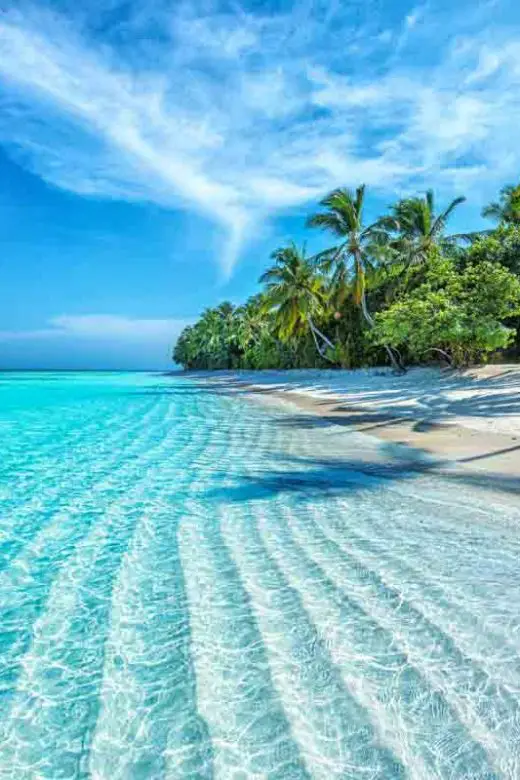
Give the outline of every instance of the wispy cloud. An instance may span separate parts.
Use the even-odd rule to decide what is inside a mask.
[[[107,314],[89,314],[85,315],[62,315],[51,319],[46,327],[34,330],[22,330],[0,331],[0,342],[17,341],[29,341],[55,339],[87,339],[93,341],[123,343],[163,343],[167,345],[171,345],[185,326],[189,324],[190,320],[170,319],[147,319],[131,318]]]
[[[402,16],[390,24],[368,3],[365,16],[353,15],[351,5],[307,1],[272,15],[237,7],[232,13],[216,2],[169,3],[156,0],[132,4],[113,1],[107,5],[87,3],[82,11],[62,15],[28,6],[0,16],[0,75],[4,99],[0,138],[23,163],[54,184],[84,195],[147,200],[166,206],[195,209],[225,228],[228,238],[219,258],[225,272],[230,273],[245,240],[260,222],[282,210],[308,202],[337,184],[353,185],[363,181],[383,192],[435,185],[448,191],[483,185],[482,198],[520,169],[520,148],[512,131],[520,118],[520,18],[488,35],[497,10],[480,11],[478,26],[468,23],[472,7],[449,20],[450,40],[446,42],[445,29],[427,5],[403,7]],[[420,57],[426,43],[431,56]]]

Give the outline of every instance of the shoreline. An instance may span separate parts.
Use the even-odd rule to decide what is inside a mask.
[[[309,395],[292,391],[260,390],[254,385],[244,385],[244,389],[253,396],[268,396],[281,402],[290,402],[303,411],[329,422],[359,432],[365,433],[387,442],[406,446],[439,459],[439,465],[448,463],[489,473],[496,471],[498,475],[518,476],[520,489],[520,437],[497,433],[484,433],[451,423],[436,422],[419,418],[406,418],[370,410],[365,407],[346,406],[340,397],[325,401],[321,401]]]
[[[403,466],[424,468],[426,462],[429,471],[443,473],[461,468],[479,478],[489,486],[496,482],[497,489],[504,487],[509,491],[520,492],[520,366],[489,366],[449,375],[430,373],[428,392],[431,406],[436,409],[439,398],[445,390],[434,386],[448,380],[450,389],[460,394],[471,383],[473,406],[478,400],[479,418],[465,417],[460,414],[437,413],[407,406],[404,415],[402,405],[388,401],[383,394],[399,389],[399,379],[385,375],[385,389],[377,394],[376,387],[381,381],[382,373],[368,372],[355,376],[356,372],[345,372],[345,392],[338,393],[325,372],[303,372],[295,380],[297,372],[291,372],[291,376],[282,372],[249,372],[243,375],[239,372],[218,372],[198,375],[205,383],[227,392],[240,392],[257,402],[284,404],[288,402],[300,411],[302,427],[312,425],[312,420],[369,435],[389,445],[397,445],[404,459]],[[514,393],[512,412],[504,412],[505,388],[495,386],[499,377],[507,377],[507,399]],[[364,383],[364,396],[370,398],[369,403],[357,400],[361,393],[353,393],[348,385],[361,377]],[[413,384],[414,370],[418,376],[431,369],[415,369],[410,372]],[[457,409],[463,410],[462,402],[456,399]],[[310,387],[303,386],[308,378]],[[323,386],[316,384],[321,378]]]

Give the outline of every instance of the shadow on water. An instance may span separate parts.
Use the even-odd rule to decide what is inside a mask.
[[[402,424],[404,418],[389,418],[388,415],[359,412],[344,417],[337,415],[291,414],[290,416],[282,417],[277,420],[277,425],[280,427],[290,428],[311,429],[322,428],[326,426],[338,426],[350,428],[357,428],[363,424],[363,431],[371,430],[376,428]]]
[[[490,458],[495,456],[512,452],[520,449],[520,444],[513,446],[491,451],[486,453],[458,459],[458,462],[463,463],[472,462]]]
[[[208,498],[232,502],[239,502],[272,497],[279,494],[295,494],[300,501],[312,500],[318,495],[347,495],[358,491],[376,489],[395,482],[411,481],[422,476],[431,476],[448,483],[520,495],[520,479],[516,476],[486,472],[478,473],[466,471],[462,468],[453,468],[453,463],[428,457],[412,447],[408,447],[410,455],[406,453],[407,445],[383,445],[379,451],[380,461],[358,458],[298,457],[279,456],[280,469],[271,469],[241,476],[235,486],[217,487],[205,493]]]
[[[245,501],[285,492],[300,493],[303,501],[306,496],[326,492],[351,492],[358,489],[367,489],[393,481],[411,480],[421,475],[430,474],[448,481],[478,488],[516,494],[520,494],[520,480],[517,476],[481,470],[480,474],[456,467],[456,463],[463,464],[491,459],[496,456],[520,450],[520,444],[458,459],[454,461],[435,457],[418,447],[403,443],[380,443],[377,460],[357,458],[297,459],[305,468],[299,471],[289,468],[244,476],[240,485],[228,488],[216,488],[206,495],[233,501]],[[439,415],[445,419],[440,422],[426,419],[416,420],[417,408],[400,406],[398,418],[392,406],[401,390],[393,388],[386,391],[390,396],[388,409],[372,412],[340,404],[333,408],[333,414],[317,415],[311,413],[279,414],[272,420],[273,424],[280,428],[310,430],[333,426],[356,428],[362,425],[364,434],[376,429],[399,425],[408,420],[413,422],[412,431],[420,432],[451,428],[442,398],[439,399]],[[226,378],[225,384],[221,379],[210,380],[206,375],[185,375],[186,380],[204,378],[204,382],[172,387],[159,386],[146,390],[130,391],[130,395],[196,396],[203,393],[224,395],[250,394],[252,390],[243,384],[243,379]],[[462,413],[474,416],[488,416],[490,412],[486,395],[478,398],[451,402],[449,412],[455,414]],[[516,392],[500,397],[492,396],[492,414],[520,414],[520,398]],[[502,375],[485,380],[490,385],[502,385],[505,380],[517,381],[517,373],[505,371]],[[265,388],[256,387],[253,392],[260,395],[287,388],[283,385],[271,385]],[[322,404],[331,404],[327,399]]]
[[[299,471],[290,468],[245,475],[240,485],[228,488],[216,488],[206,495],[232,501],[245,501],[285,492],[300,493],[303,501],[307,495],[326,492],[350,492],[360,489],[367,489],[393,481],[411,480],[427,473],[450,482],[472,487],[515,494],[520,494],[520,479],[516,476],[484,470],[478,473],[455,466],[488,460],[520,449],[520,444],[454,460],[435,457],[418,447],[403,443],[380,443],[378,457],[372,461],[368,458],[298,459],[299,464],[306,467]],[[448,421],[413,420],[411,407],[407,412],[401,407],[399,417],[386,411],[374,412],[338,405],[332,410],[341,414],[320,415],[303,413],[277,414],[271,421],[278,428],[309,430],[336,426],[353,429],[363,425],[362,432],[367,433],[375,429],[399,425],[408,420],[412,422],[412,431],[423,432],[453,428]],[[204,376],[204,382],[172,387],[157,386],[148,390],[130,391],[131,395],[197,396],[202,393],[228,395],[231,388],[239,393],[250,394],[250,390],[242,384],[242,380],[227,379],[225,384],[217,379],[213,381]],[[520,399],[516,393],[493,402],[500,414],[520,413]],[[486,397],[463,401],[465,414],[488,415]],[[255,393],[270,393],[279,387],[255,388]],[[457,414],[457,402],[452,402],[453,412]],[[393,395],[398,389],[388,391]]]
[[[380,443],[379,453],[387,462],[368,463],[357,459],[341,461],[347,469],[359,470],[365,473],[374,473],[387,477],[400,477],[405,478],[407,474],[413,474],[429,472],[438,473],[448,479],[461,481],[472,485],[515,492],[520,492],[520,480],[519,476],[485,471],[473,474],[453,467],[457,465],[492,460],[494,457],[520,451],[520,443],[469,456],[450,459],[437,458],[427,451],[410,444],[400,443]],[[363,427],[362,434],[375,429],[403,424],[403,418],[390,419],[382,415],[365,414],[361,413],[352,417],[318,416],[311,414],[292,414],[276,419],[276,425],[281,428],[309,430],[335,426],[351,428],[360,424],[372,422],[379,417],[380,421]],[[419,420],[410,428],[415,432],[424,432],[453,429],[450,424]],[[341,463],[332,459],[331,463]]]

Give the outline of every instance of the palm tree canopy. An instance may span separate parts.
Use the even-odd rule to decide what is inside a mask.
[[[326,290],[323,278],[314,265],[305,255],[305,249],[300,250],[292,243],[290,246],[278,249],[271,255],[276,263],[260,277],[260,282],[266,285],[264,309],[274,311],[280,335],[283,339],[289,339],[298,332],[309,329],[309,319],[322,313],[326,297]]]
[[[323,367],[325,361],[350,368],[372,364],[380,358],[380,347],[384,348],[395,370],[400,372],[404,357],[420,360],[434,352],[462,362],[477,359],[487,353],[506,348],[516,357],[520,356],[520,286],[519,277],[520,239],[520,185],[506,187],[482,213],[499,221],[485,232],[452,234],[448,221],[465,198],[457,198],[440,209],[431,190],[398,200],[374,224],[365,223],[363,211],[366,187],[336,189],[324,198],[307,224],[328,231],[331,247],[311,258],[293,244],[274,251],[269,268],[262,276],[263,290],[240,306],[225,302],[206,310],[197,322],[184,329],[174,349],[174,360],[187,368],[206,369]]]
[[[445,230],[448,219],[456,208],[466,200],[464,197],[458,197],[452,200],[448,207],[438,214],[435,213],[435,202],[433,190],[428,190],[423,197],[413,197],[400,200],[391,210],[392,216],[395,221],[395,226],[400,235],[407,238],[432,239],[440,237]]]
[[[514,186],[510,185],[505,187],[501,190],[499,201],[492,203],[483,209],[482,214],[485,218],[490,218],[508,225],[520,225],[520,185]]]
[[[355,300],[359,303],[364,294],[366,271],[372,269],[374,262],[387,234],[379,220],[365,227],[363,220],[363,211],[365,192],[365,185],[361,185],[354,191],[345,188],[335,190],[322,200],[320,205],[328,210],[312,215],[307,222],[308,226],[325,229],[341,239],[340,243],[318,254],[315,259],[319,267],[328,273],[332,273],[332,291],[340,305],[349,291],[353,289]]]
[[[346,237],[362,231],[363,204],[364,203],[365,185],[360,185],[355,192],[345,188],[336,189],[323,199],[320,204],[326,211],[310,216],[306,224],[311,227],[319,227],[327,230],[339,237]]]
[[[360,185],[354,192],[348,189],[337,189],[324,198],[320,205],[327,210],[310,217],[307,224],[312,227],[318,227],[326,229],[342,240],[339,245],[319,254],[316,258],[318,265],[328,272],[332,271],[332,293],[335,300],[341,305],[349,291],[353,292],[354,301],[360,306],[366,321],[370,327],[374,327],[374,320],[368,308],[366,297],[366,273],[374,269],[374,261],[389,239],[387,230],[379,220],[365,227],[363,220],[363,210],[365,191],[365,185]],[[386,347],[390,359],[395,369],[400,370],[395,356],[390,348]]]
[[[434,194],[432,190],[428,190],[423,197],[413,197],[400,200],[391,209],[390,215],[379,220],[379,227],[387,233],[388,238],[387,245],[391,250],[389,257],[411,263],[425,260],[430,249],[435,245],[447,245],[459,238],[468,238],[468,236],[446,236],[445,231],[448,220],[457,207],[465,201],[465,197],[456,197],[441,213],[436,213]]]
[[[380,225],[371,225],[366,228],[363,224],[363,211],[365,191],[365,185],[361,185],[354,191],[344,188],[336,189],[324,198],[319,204],[327,210],[311,216],[306,223],[310,226],[325,229],[344,240],[316,256],[317,265],[328,273],[332,273],[331,284],[332,296],[340,307],[352,289],[356,303],[362,303],[365,311],[365,281],[366,269],[370,262],[367,248],[374,239],[374,231],[380,231]]]
[[[248,299],[244,305],[236,308],[234,314],[237,332],[240,343],[244,349],[254,343],[258,343],[267,330],[268,324],[265,314],[266,306],[263,294],[259,294]]]

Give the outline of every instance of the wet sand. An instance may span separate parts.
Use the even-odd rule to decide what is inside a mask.
[[[463,463],[480,463],[483,468],[493,468],[508,474],[515,474],[520,477],[520,436],[491,433],[474,430],[451,423],[435,422],[418,418],[410,419],[368,409],[361,406],[347,405],[339,398],[324,400],[302,393],[261,389],[251,385],[246,388],[253,395],[269,396],[283,402],[289,401],[305,412],[321,417],[330,422],[370,434],[387,441],[421,449],[442,459],[448,459]]]
[[[366,466],[372,465],[424,470],[447,474],[460,467],[474,476],[475,485],[520,494],[520,437],[516,432],[510,435],[474,429],[452,423],[417,417],[404,417],[359,404],[348,404],[340,397],[322,398],[289,389],[275,389],[242,381],[235,376],[199,375],[197,379],[215,391],[244,394],[253,402],[272,405],[289,404],[300,411],[297,423],[304,427],[319,425],[337,425],[375,437],[391,445],[401,445],[397,448],[383,449],[378,456],[373,454]]]
[[[404,379],[366,372],[329,372],[317,371],[271,372],[202,372],[188,374],[214,391],[246,394],[252,401],[270,404],[290,404],[299,417],[295,422],[303,428],[318,425],[337,425],[375,437],[390,446],[381,450],[379,465],[389,460],[395,466],[427,468],[443,472],[460,467],[475,474],[475,482],[520,493],[520,366],[485,366],[463,371],[446,373],[412,369]]]

